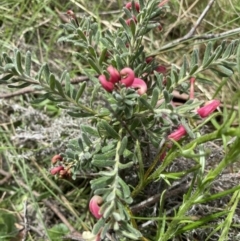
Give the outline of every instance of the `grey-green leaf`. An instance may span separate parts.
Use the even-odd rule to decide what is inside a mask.
[[[25,71],[28,76],[30,76],[31,66],[31,52],[29,51],[27,51],[25,58]]]
[[[54,75],[51,73],[49,79],[49,85],[51,90],[54,90],[55,88],[55,84],[56,80]]]
[[[117,132],[109,125],[107,121],[103,120],[102,121],[101,123],[103,128],[107,131],[108,135],[109,135],[113,138],[115,139],[119,139],[119,136]]]
[[[23,74],[22,62],[20,50],[19,52],[17,49],[15,59],[15,65],[17,66],[15,66],[17,70],[20,74]]]
[[[155,87],[153,90],[152,94],[151,105],[153,108],[155,107],[158,101],[159,96],[160,92],[159,93],[159,88]]]
[[[75,100],[77,103],[78,101],[82,95],[84,91],[86,86],[86,82],[84,82],[80,84],[79,87],[79,88],[76,95]]]
[[[207,44],[204,54],[204,56],[202,64],[204,67],[208,65],[207,63],[209,63],[209,59],[210,59],[212,53],[213,45],[211,41]]]
[[[120,148],[118,150],[118,155],[123,155],[123,153],[127,146],[128,141],[128,137],[127,136],[123,136],[125,137],[121,140]]]

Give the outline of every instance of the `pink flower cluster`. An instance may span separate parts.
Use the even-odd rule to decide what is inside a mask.
[[[213,100],[209,102],[209,103],[202,107],[197,110],[198,115],[203,118],[207,117],[208,116],[214,112],[219,106],[220,105],[220,101],[216,100]],[[186,130],[183,125],[180,125],[177,130],[176,130],[169,135],[168,134],[168,139],[171,139],[177,141],[181,139],[181,138],[187,134]]]
[[[110,77],[108,80],[105,75],[100,75],[98,78],[102,86],[106,91],[111,92],[114,90],[115,86],[115,84],[119,83],[126,86],[127,87],[138,89],[138,91],[137,91],[139,95],[143,95],[147,90],[147,86],[145,82],[142,79],[135,77],[135,75],[134,71],[130,68],[129,67],[123,68],[119,73],[117,69],[112,66],[109,66],[107,69],[108,73],[109,72]]]

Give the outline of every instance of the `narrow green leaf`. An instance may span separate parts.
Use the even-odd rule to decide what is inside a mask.
[[[6,64],[13,63],[13,60],[9,57],[7,53],[6,54],[4,51],[2,55]]]
[[[108,48],[104,48],[101,53],[100,57],[99,58],[99,66],[102,67],[102,64],[105,60],[107,58]]]
[[[123,42],[122,38],[118,37],[117,37],[115,41],[117,49],[120,50],[120,49],[124,52],[128,52],[128,50],[125,43]]]
[[[211,69],[216,72],[222,77],[229,77],[234,73],[232,69],[229,67],[228,67],[221,65],[217,65],[216,67],[212,68]]]
[[[88,51],[90,55],[91,55],[94,60],[95,58],[96,60],[97,56],[95,49],[91,46],[88,46]]]
[[[3,76],[0,80],[0,84],[6,84],[8,80],[9,80],[14,76],[11,72],[10,74],[7,74]]]
[[[232,52],[234,48],[234,44],[235,44],[233,40],[227,47],[222,56],[223,59],[225,59],[229,58],[232,53]]]
[[[88,125],[81,125],[81,129],[82,131],[87,133],[93,136],[99,137],[98,131],[94,128]]]
[[[236,59],[237,63],[237,66],[238,72],[240,75],[240,43],[238,46]]]
[[[5,65],[4,68],[4,72],[6,72],[15,70],[15,65],[13,63],[9,63]]]
[[[61,75],[60,80],[61,85],[65,79],[67,73],[67,69],[66,71],[65,69]]]
[[[31,52],[29,51],[27,51],[25,58],[25,71],[28,76],[30,76],[31,68]]]
[[[155,87],[153,90],[152,94],[151,105],[153,109],[156,105],[157,104],[160,92],[159,93],[159,88]]]
[[[56,80],[54,75],[51,73],[49,79],[49,85],[51,90],[54,90],[55,88],[55,84]]]
[[[212,62],[215,56],[213,53],[205,63],[206,64],[202,65],[204,69],[205,68],[208,67]]]
[[[223,52],[223,48],[222,45],[219,45],[215,51],[214,54],[215,56],[213,60],[218,60],[218,59],[222,53]]]
[[[153,111],[153,108],[149,102],[148,104],[148,102],[145,98],[139,97],[139,101],[148,109],[152,111]]]
[[[112,222],[105,222],[105,224],[101,230],[101,236],[100,234],[101,240],[103,240],[106,235],[107,232],[111,229],[112,229]]]
[[[129,9],[128,9],[125,7],[123,7],[123,11],[125,12],[127,18],[132,18],[132,14]]]
[[[106,221],[102,218],[100,218],[94,226],[92,231],[93,233],[93,234],[97,235],[100,231],[102,228],[103,227],[104,227]]]
[[[143,182],[144,174],[144,165],[142,157],[142,154],[139,141],[137,139],[135,147],[136,157],[138,162],[139,168],[139,176],[140,182]]]
[[[99,154],[95,154],[93,158],[97,160],[102,160],[106,161],[104,160],[109,159],[115,156],[116,152],[116,150],[114,149],[110,149],[112,150],[109,150],[103,153]]]
[[[170,103],[171,100],[169,95],[168,91],[164,90],[163,92],[164,98],[166,103]]]
[[[122,188],[122,192],[124,197],[126,198],[130,197],[131,193],[128,185],[127,185],[119,176],[118,181]]]
[[[90,66],[99,74],[101,74],[101,72],[102,72],[100,67],[98,66],[97,65],[97,61],[94,61],[90,58],[87,59],[87,60]]]
[[[76,95],[75,100],[77,103],[78,101],[81,97],[85,89],[86,85],[86,81],[82,82],[84,83],[79,84],[79,88]]]
[[[109,175],[110,176],[105,175],[105,176],[100,177],[91,181],[90,182],[92,191],[93,190],[94,190],[107,187],[107,186],[111,181],[113,177]],[[107,173],[111,173],[110,171]]]
[[[113,212],[112,215],[114,219],[118,222],[122,220],[122,218],[120,214],[115,212]]]
[[[192,66],[189,72],[189,74],[190,76],[194,74],[197,70],[199,67],[197,63],[195,66],[194,64],[193,68]]]
[[[39,71],[38,70],[37,78],[38,76],[38,80],[42,85],[44,81],[43,79],[42,81],[42,74],[44,70],[45,66],[46,65],[42,65]]]
[[[118,154],[119,156],[123,155],[123,153],[127,146],[128,141],[128,137],[127,136],[123,136],[125,137],[121,140],[121,142],[120,146],[118,150]]]
[[[122,58],[117,54],[116,53],[115,58],[117,66],[117,69],[121,69],[124,68],[124,64],[125,65]]]
[[[107,131],[108,135],[115,139],[119,139],[119,135],[118,134],[107,122],[108,121],[102,120],[101,123],[102,127]]]
[[[126,23],[126,21],[122,18],[120,16],[119,20],[120,24],[121,24],[128,35],[128,36],[132,36],[130,35],[132,34],[130,28]]]
[[[119,163],[119,169],[121,170],[129,168],[133,166],[134,162],[132,160],[131,162],[125,163]]]
[[[69,73],[66,72],[64,76],[65,91],[65,92],[70,98],[72,95],[71,90],[71,86]],[[61,84],[61,81],[60,82]]]
[[[64,94],[62,86],[59,81],[55,79],[55,85],[57,89],[59,94],[64,98],[65,98],[65,94]]]
[[[97,167],[102,168],[109,167],[107,168],[112,167],[113,167],[115,163],[115,161],[113,160],[106,159],[102,160],[104,159],[100,160],[98,159],[94,159],[91,161],[92,165],[93,165]]]
[[[204,53],[204,57],[202,63],[202,64],[205,68],[208,64],[206,63],[209,63],[209,60],[212,54],[213,44],[210,40],[207,45]]]
[[[8,88],[18,88],[19,89],[24,88],[32,84],[30,83],[26,82],[28,83],[24,83],[19,85],[14,85],[10,84],[9,83]]]
[[[198,49],[194,49],[191,55],[190,68],[191,70],[194,66],[198,65],[199,57],[199,53]]]
[[[121,231],[121,232],[123,235],[131,240],[139,240],[139,236],[135,235],[136,234],[131,233],[128,231],[129,232],[125,231]]]
[[[79,28],[78,27],[77,32],[78,34],[83,41],[87,43],[87,39],[85,35],[81,29]]]
[[[175,66],[176,65],[172,65],[171,72],[171,76],[170,81],[171,79],[170,84],[168,80],[167,82],[167,86],[169,83],[169,85],[168,89],[171,85],[171,83],[176,83],[174,84],[178,83],[179,78],[177,70]]]
[[[179,75],[179,79],[181,79],[185,77],[188,65],[187,59],[185,55],[184,56],[183,61],[180,71]]]
[[[91,146],[92,144],[92,142],[85,133],[82,133],[82,138],[84,141],[84,142],[87,146]]]
[[[49,66],[46,64],[44,65],[43,66],[43,71],[45,78],[45,79],[48,84],[50,73]]]
[[[94,115],[90,113],[80,112],[76,112],[71,111],[67,112],[70,116],[78,118],[85,118],[93,116]]]
[[[112,213],[112,212],[114,209],[114,203],[112,200],[110,203],[110,206],[108,201],[108,203],[106,203],[107,205],[106,209],[104,211],[103,216],[105,219],[109,218]]]
[[[20,51],[17,50],[15,56],[15,67],[20,74],[23,74],[22,62],[21,55]]]

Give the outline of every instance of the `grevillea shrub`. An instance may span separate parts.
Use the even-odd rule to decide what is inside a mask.
[[[69,115],[85,120],[81,126],[81,135],[69,141],[66,151],[53,157],[49,175],[75,180],[79,174],[90,176],[89,212],[93,226],[92,231],[80,230],[87,240],[99,240],[111,234],[117,240],[167,240],[197,227],[188,225],[193,220],[187,217],[187,213],[195,204],[208,201],[206,195],[212,183],[228,164],[237,160],[238,154],[235,150],[239,143],[239,131],[230,127],[235,118],[233,110],[227,119],[223,117],[223,124],[215,126],[210,134],[202,135],[201,130],[209,121],[221,114],[219,101],[217,95],[207,105],[205,97],[201,99],[194,97],[195,86],[202,76],[212,71],[225,78],[230,76],[239,69],[240,46],[238,40],[216,46],[209,40],[204,53],[200,57],[198,50],[193,47],[189,55],[182,56],[181,67],[172,62],[169,68],[158,61],[157,54],[144,50],[144,37],[161,27],[160,20],[169,7],[166,1],[153,0],[149,1],[130,2],[123,8],[124,18],[119,18],[117,27],[109,22],[110,27],[101,29],[98,23],[88,16],[78,20],[72,11],[68,11],[70,17],[69,22],[63,25],[63,35],[58,41],[71,44],[75,55],[81,66],[81,71],[88,79],[77,85],[72,84],[68,71],[64,71],[60,77],[51,72],[47,64],[42,65],[36,77],[31,75],[31,53],[27,52],[24,59],[19,50],[14,50],[14,56],[3,53],[0,62],[1,84],[8,84],[12,87],[21,88],[31,85],[37,86],[46,92],[37,101],[42,101],[47,98],[55,102],[61,108],[66,109]],[[205,153],[203,144],[218,138],[230,138],[237,135],[227,154],[212,171],[205,172]],[[165,194],[176,179],[180,179],[190,173],[190,184],[181,204],[168,216],[164,206]],[[145,209],[144,201],[147,207],[150,196],[147,196],[149,186],[154,188],[156,183],[161,183],[162,188],[154,191],[158,195],[155,212],[151,209]],[[171,166],[179,158],[191,159],[192,167],[180,172],[171,172]],[[190,95],[188,100],[177,107],[173,101],[175,90]],[[148,219],[152,220],[151,229],[143,223]]]

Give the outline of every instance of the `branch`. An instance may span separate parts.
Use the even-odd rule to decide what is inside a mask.
[[[215,0],[211,0],[206,7],[198,19],[195,26],[193,26],[191,30],[183,37],[183,39],[187,39],[191,37],[195,32],[197,28],[200,24],[206,15],[208,11],[209,11]]]
[[[194,35],[187,38],[185,37],[186,35],[183,37],[175,40],[163,46],[156,51],[150,55],[146,57],[153,57],[159,54],[164,50],[166,50],[178,45],[178,44],[182,43],[186,43],[190,41],[190,40],[194,40],[201,39],[199,40],[210,39],[219,39],[227,37],[232,35],[239,34],[240,32],[240,27],[238,28],[237,28],[227,31],[217,34],[212,34]]]

